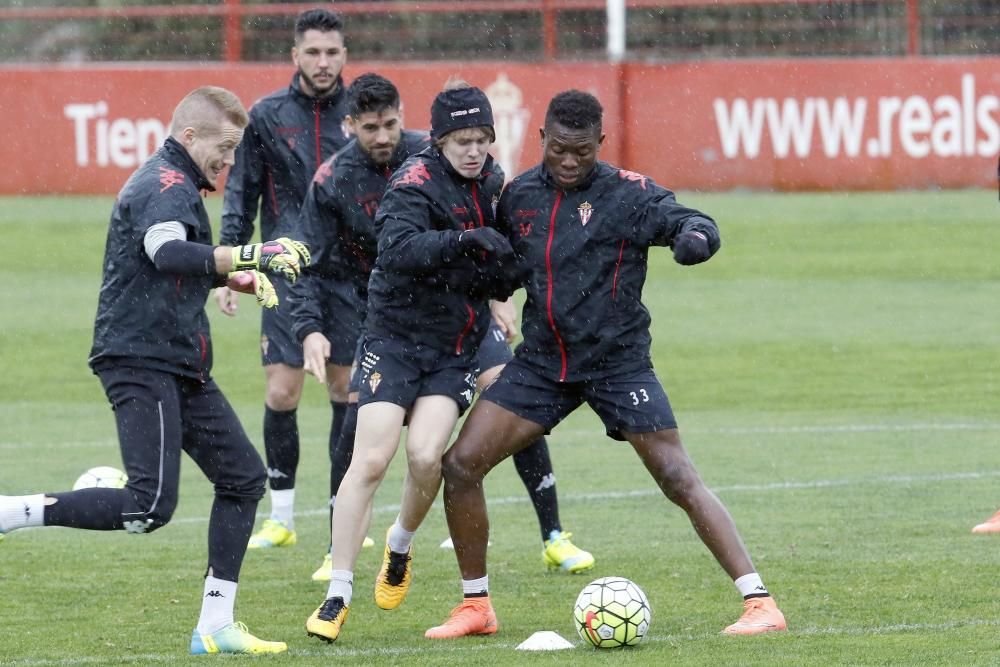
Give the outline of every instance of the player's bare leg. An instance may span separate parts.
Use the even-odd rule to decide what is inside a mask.
[[[332,530],[333,551],[331,580],[325,601],[307,620],[306,627],[309,634],[328,641],[336,640],[347,617],[353,593],[353,570],[370,522],[373,498],[398,447],[406,411],[402,407],[386,402],[375,402],[360,407],[354,455],[350,466],[341,485],[334,511]]]
[[[448,639],[473,634],[493,634],[499,626],[489,598],[486,568],[486,553],[489,534],[489,523],[482,480],[493,467],[530,444],[545,432],[542,426],[519,416],[487,400],[479,399],[465,422],[457,440],[444,456],[443,465],[445,511],[463,581],[464,599],[443,624],[430,629],[424,635],[429,638]]]
[[[376,580],[374,594],[377,606],[383,609],[395,609],[403,602],[410,586],[412,571],[412,538],[426,516],[439,492],[441,484],[441,459],[459,415],[456,403],[449,397],[440,394],[418,397],[411,410],[406,441],[407,469],[399,515],[387,533],[383,562]]]
[[[684,510],[700,538],[723,568],[733,579],[745,600],[745,610],[741,619],[723,631],[729,634],[749,634],[786,629],[785,621],[756,572],[746,548],[732,519],[722,502],[702,481],[682,444],[677,429],[666,429],[649,433],[624,433],[625,437],[631,444],[667,498]]]

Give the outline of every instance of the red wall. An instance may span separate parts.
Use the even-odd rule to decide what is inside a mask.
[[[573,86],[596,94],[606,109],[603,158],[649,175],[671,188],[878,189],[990,186],[996,183],[996,159],[1000,148],[1000,58],[921,59],[722,61],[667,65],[453,63],[349,64],[347,78],[373,69],[391,78],[402,91],[406,124],[416,129],[428,127],[430,101],[452,73],[488,90],[494,105],[499,140],[493,151],[510,172],[521,171],[540,159],[538,132],[548,100],[556,92]],[[292,65],[281,65],[24,67],[0,68],[0,118],[5,136],[0,149],[5,169],[0,174],[0,194],[115,193],[138,162],[157,144],[176,102],[196,85],[215,84],[235,90],[248,105],[261,95],[288,84]]]

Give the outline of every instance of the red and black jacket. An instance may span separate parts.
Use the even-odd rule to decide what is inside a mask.
[[[308,244],[311,254],[311,262],[290,290],[293,333],[301,340],[311,333],[324,331],[323,287],[336,283],[351,287],[347,290],[357,295],[357,307],[363,320],[367,299],[368,282],[377,254],[377,238],[374,225],[374,217],[392,174],[410,156],[427,147],[430,140],[428,133],[406,130],[388,163],[384,166],[376,165],[356,141],[352,141],[321,165],[306,195],[298,222],[292,234],[295,238]]]
[[[720,236],[715,222],[705,214],[678,204],[673,193],[642,175],[599,162],[588,177],[574,190],[562,190],[540,164],[514,179],[505,189],[498,208],[498,224],[511,241],[520,263],[517,284],[527,289],[522,328],[524,340],[514,354],[555,381],[583,381],[650,367],[650,314],[640,299],[647,272],[647,255],[649,246],[670,246],[680,232],[698,230],[707,236],[712,254],[720,247]]]
[[[236,153],[235,162],[227,177],[223,206],[220,242],[224,245],[238,245],[250,242],[253,236],[255,219],[260,205],[261,240],[270,240],[287,233],[288,228],[297,221],[301,204],[315,172],[321,164],[349,141],[350,137],[344,126],[347,102],[343,81],[339,78],[335,94],[322,97],[311,97],[303,93],[296,73],[290,86],[257,100],[249,112],[250,122]]]
[[[491,258],[461,256],[457,249],[457,240],[462,230],[485,226],[495,226],[495,209],[504,177],[499,165],[489,156],[480,177],[468,180],[457,173],[435,147],[431,146],[408,159],[394,174],[376,215],[375,226],[378,237],[378,256],[369,282],[366,327],[373,335],[383,335],[426,346],[446,353],[473,358],[491,320],[487,302],[494,294],[498,268]]]
[[[163,146],[132,174],[117,196],[110,220],[103,264],[103,274],[89,364],[96,371],[119,365],[148,368],[201,380],[209,380],[212,363],[211,339],[205,305],[210,290],[219,283],[218,275],[178,275],[161,272],[146,254],[144,244],[146,232],[159,223],[174,221],[184,224],[187,241],[211,246],[212,232],[201,191],[214,189],[182,146],[170,136]]]

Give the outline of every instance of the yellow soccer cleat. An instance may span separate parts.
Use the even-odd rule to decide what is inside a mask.
[[[262,640],[249,633],[246,626],[242,623],[233,623],[209,635],[202,635],[195,629],[192,635],[190,650],[191,655],[214,654],[252,654],[252,655],[281,653],[287,651],[287,645],[283,642],[274,642]]]
[[[344,599],[338,596],[325,599],[323,603],[309,618],[306,623],[307,634],[328,642],[333,642],[338,638],[349,611],[349,605],[344,605]]]
[[[542,556],[544,562],[550,570],[559,569],[574,574],[589,570],[594,567],[595,560],[592,554],[577,547],[570,540],[572,533],[553,531],[549,540],[545,541]]]
[[[412,545],[406,554],[392,552],[387,543],[385,547],[383,562],[375,582],[374,596],[377,606],[383,609],[389,610],[397,608],[404,600],[410,587],[412,571],[411,567]]]
[[[332,557],[328,552],[324,557],[323,562],[319,568],[312,574],[311,579],[318,582],[330,582],[332,575]]]
[[[252,535],[248,543],[248,549],[271,548],[275,547],[294,546],[297,542],[297,536],[295,530],[289,530],[283,522],[275,519],[268,519],[263,522],[261,530]]]
[[[772,597],[763,597],[751,598],[744,600],[744,612],[737,622],[725,628],[721,633],[732,635],[752,635],[769,632],[787,630],[786,622]]]

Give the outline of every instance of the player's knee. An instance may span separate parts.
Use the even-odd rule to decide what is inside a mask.
[[[176,498],[164,495],[154,496],[138,495],[133,497],[133,503],[128,503],[122,515],[123,529],[130,534],[143,534],[150,533],[168,524],[172,518],[177,504]]]
[[[302,385],[294,381],[290,381],[284,376],[270,377],[266,388],[265,400],[267,407],[275,411],[283,412],[296,409],[300,401],[302,390]]]
[[[426,479],[440,476],[442,461],[440,456],[433,455],[433,452],[408,452],[408,465],[411,475],[420,479]]]
[[[692,505],[696,496],[703,487],[703,483],[693,466],[689,464],[680,464],[662,468],[657,474],[657,482],[664,494],[674,503],[685,508]]]
[[[447,484],[454,486],[468,486],[480,483],[484,477],[485,471],[476,463],[482,463],[482,458],[474,455],[465,455],[454,447],[445,454],[442,460],[442,476]]]

